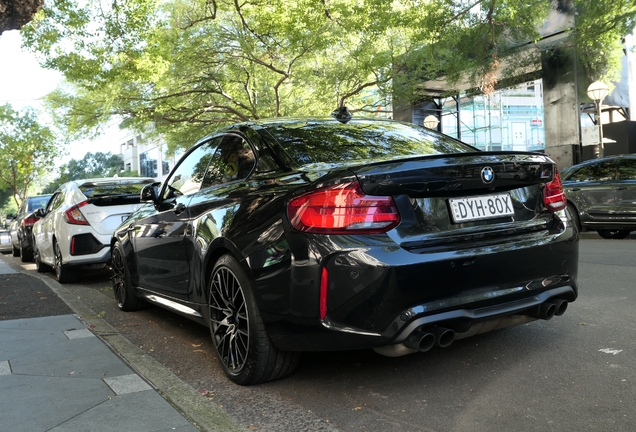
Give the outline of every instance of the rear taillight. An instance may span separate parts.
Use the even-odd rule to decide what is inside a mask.
[[[370,196],[363,193],[358,182],[352,182],[328,187],[302,195],[291,200],[288,206],[288,213],[292,226],[299,231],[326,234],[373,234],[386,232],[397,225],[400,220],[399,214],[393,198],[389,196]]]
[[[554,179],[550,182],[546,184],[544,194],[544,204],[550,211],[554,212],[562,210],[566,207],[567,203],[565,195],[563,191],[562,183],[558,172],[555,167]]]
[[[63,216],[66,222],[70,224],[81,225],[89,225],[88,221],[87,221],[82,213],[81,214],[80,208],[88,204],[88,201],[84,201],[72,207],[64,212]]]
[[[31,216],[24,218],[22,221],[22,226],[25,227],[31,226],[35,224],[39,219],[39,218],[32,216]]]

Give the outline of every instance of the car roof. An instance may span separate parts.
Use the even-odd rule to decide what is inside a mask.
[[[93,184],[128,182],[152,182],[156,181],[152,178],[146,177],[111,177],[107,178],[99,178],[79,179],[68,182],[73,183],[78,185]]]
[[[573,165],[564,169],[563,172],[571,171],[572,170],[584,166],[602,162],[622,160],[623,159],[636,159],[636,154],[623,154],[619,155],[613,155],[604,157],[587,160],[575,165]]]

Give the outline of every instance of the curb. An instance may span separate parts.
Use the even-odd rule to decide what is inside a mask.
[[[72,295],[63,285],[48,277],[25,272],[22,268],[16,268],[15,263],[5,261],[8,265],[24,274],[37,278],[43,282],[63,301],[68,305],[79,318],[88,325],[91,330],[140,375],[145,379],[171,404],[184,416],[204,432],[248,432],[247,428],[240,424],[232,417],[214,403],[204,398],[193,388],[181,380],[174,374],[125,338],[120,333],[80,300]]]

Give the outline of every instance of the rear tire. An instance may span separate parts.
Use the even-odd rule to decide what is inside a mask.
[[[570,217],[574,225],[577,229],[579,233],[583,230],[582,229],[578,212],[576,208],[573,204],[569,203],[567,205],[567,209],[570,215]]]
[[[213,268],[209,284],[209,324],[212,340],[218,357],[227,376],[235,383],[241,385],[251,385],[282,378],[292,373],[298,363],[300,353],[279,351],[272,343],[267,333],[252,292],[252,284],[236,259],[229,255],[224,255],[218,260]]]
[[[12,256],[15,257],[20,257],[20,249],[15,247],[15,245],[12,245]]]
[[[38,273],[44,273],[50,271],[51,271],[51,267],[41,262],[39,252],[35,246],[34,244],[34,250],[33,248],[34,256],[34,260],[36,265],[36,269]]]
[[[631,230],[599,230],[597,231],[600,236],[605,239],[623,239],[630,235]]]
[[[54,271],[58,282],[63,284],[65,283],[69,283],[74,282],[75,276],[70,270],[70,266],[66,265],[62,263],[62,257],[61,250],[56,240],[54,243]]]
[[[20,252],[21,262],[29,262],[33,261],[33,251],[31,250],[27,252],[24,248],[22,244],[22,242],[20,242]]]
[[[116,242],[112,250],[111,261],[113,291],[118,307],[123,311],[136,311],[141,309],[145,306],[145,302],[134,294],[130,273],[128,266],[125,259],[125,253],[120,242]]]

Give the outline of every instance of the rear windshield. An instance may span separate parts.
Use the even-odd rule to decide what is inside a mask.
[[[115,182],[111,183],[86,183],[79,186],[80,191],[88,198],[96,198],[112,196],[133,195],[138,196],[145,185],[151,183],[152,180],[143,179],[138,181]]]
[[[348,123],[299,121],[264,126],[266,131],[279,143],[294,162],[302,165],[314,163],[332,164],[396,159],[405,157],[456,153],[475,152],[476,149],[446,136],[438,134],[419,126],[396,122],[364,120],[354,120]]]
[[[49,196],[35,197],[31,197],[28,199],[27,208],[27,212],[31,213],[40,208],[45,208],[47,204],[50,199],[50,194]]]

